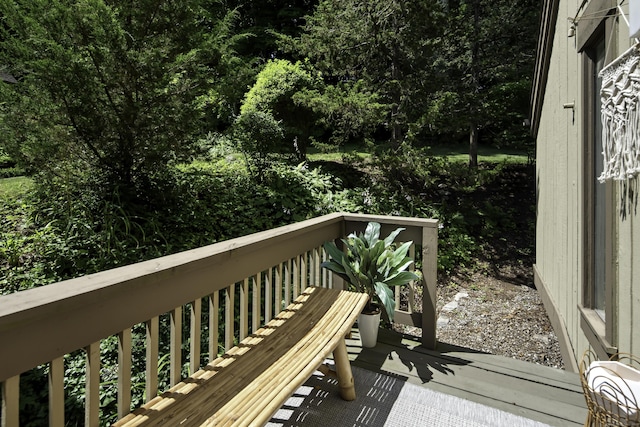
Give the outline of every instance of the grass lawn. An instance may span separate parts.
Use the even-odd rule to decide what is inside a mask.
[[[480,146],[478,150],[478,163],[516,163],[520,164],[528,162],[528,152],[521,150],[500,149],[492,147]],[[367,147],[354,145],[349,145],[333,152],[321,152],[311,147],[307,156],[310,161],[341,162],[343,154],[348,153],[357,155],[364,160],[372,155]],[[464,145],[441,145],[429,147],[428,151],[434,156],[442,156],[446,157],[453,162],[462,162],[467,163],[469,159],[468,150],[468,146]]]
[[[497,163],[507,162],[508,163],[528,163],[528,152],[521,150],[500,149],[493,147],[479,146],[478,151],[478,162]],[[468,162],[469,158],[468,149],[466,145],[438,146],[430,147],[430,151],[436,156],[444,156],[448,157],[450,161]]]
[[[23,194],[29,191],[33,187],[33,182],[31,178],[20,176],[22,177],[16,177],[0,179],[0,197],[5,198],[13,198],[18,197]]]
[[[307,154],[307,159],[312,162],[318,161],[333,162],[341,162],[343,154],[356,155],[363,159],[369,158],[371,155],[369,148],[362,145],[348,144],[334,151],[328,152],[322,152],[313,147],[309,147]]]

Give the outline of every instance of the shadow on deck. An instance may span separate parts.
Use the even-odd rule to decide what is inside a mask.
[[[477,351],[444,343],[438,343],[437,350],[428,350],[421,346],[417,338],[405,336],[381,329],[377,347],[361,349],[357,328],[353,330],[352,338],[346,341],[353,365],[372,371],[405,377],[406,381],[431,390],[462,398],[554,426],[580,426],[584,424],[587,412],[578,374],[562,370]]]

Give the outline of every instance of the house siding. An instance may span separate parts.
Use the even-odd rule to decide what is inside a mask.
[[[544,96],[533,96],[538,99],[543,99],[534,131],[536,138],[537,221],[536,226],[536,283],[545,297],[545,304],[563,345],[564,355],[574,360],[565,360],[568,369],[576,369],[576,362],[590,346],[581,318],[585,264],[584,244],[585,238],[583,163],[584,116],[582,103],[584,82],[582,64],[583,58],[576,44],[587,36],[579,31],[592,31],[593,24],[586,15],[582,21],[589,25],[580,25],[581,16],[592,2],[570,0],[559,2],[551,53],[545,86],[538,88],[545,91]],[[625,218],[620,216],[622,184],[616,182],[613,186],[616,205],[612,215],[613,315],[608,318],[608,322],[613,320],[612,343],[620,351],[640,354],[640,229],[634,225],[639,221],[634,204]],[[614,49],[606,58],[615,58],[629,47],[628,28],[622,19],[613,27],[617,37],[608,47]],[[577,35],[569,38],[570,18],[577,16]],[[628,15],[628,4],[622,9]],[[572,103],[576,106],[572,108],[564,108]]]

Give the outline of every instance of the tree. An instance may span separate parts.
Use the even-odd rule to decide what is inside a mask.
[[[234,125],[234,137],[243,153],[245,157],[247,168],[254,178],[260,181],[263,177],[265,171],[270,164],[272,159],[278,156],[274,154],[281,151],[284,139],[283,129],[280,124],[269,111],[262,111],[255,109],[246,111],[238,117]]]
[[[293,96],[297,104],[303,105],[313,111],[316,124],[322,127],[328,138],[330,145],[339,146],[351,140],[365,138],[373,133],[378,125],[384,122],[386,115],[386,105],[379,102],[379,95],[370,91],[365,87],[363,80],[355,83],[349,82],[340,82],[334,85],[328,84],[323,85],[318,89],[304,89]]]
[[[294,64],[286,60],[273,60],[268,62],[258,75],[256,82],[247,93],[241,108],[240,121],[247,122],[242,117],[257,111],[269,114],[282,125],[285,143],[284,152],[294,153],[300,161],[305,159],[308,144],[314,124],[313,112],[296,100],[295,94],[303,90],[316,88],[320,83],[318,77],[308,70],[299,62]]]
[[[438,47],[439,57],[433,64],[438,73],[440,88],[434,95],[426,118],[437,132],[451,135],[467,133],[469,137],[469,163],[471,167],[477,166],[477,148],[481,132],[493,132],[497,139],[501,133],[509,132],[508,138],[527,139],[522,124],[528,112],[528,99],[535,58],[538,1],[532,0],[520,2],[477,0],[462,0],[457,2],[449,1],[446,15],[444,35],[439,41]]]
[[[379,97],[379,102],[386,105],[387,123],[393,141],[397,144],[403,140],[410,123],[420,116],[415,113],[422,109],[421,104],[431,89],[429,82],[432,39],[435,33],[434,21],[437,15],[438,7],[430,1],[380,0],[364,2],[353,0],[322,0],[311,16],[307,17],[303,33],[298,39],[289,41],[293,50],[310,60],[323,74],[325,81],[329,84],[356,85]]]
[[[206,0],[175,0],[134,2],[93,0],[20,0],[0,2],[0,16],[4,17],[0,37],[5,41],[0,54],[0,60],[20,83],[0,88],[0,102],[4,113],[1,126],[9,135],[6,145],[34,169],[56,174],[63,163],[74,163],[73,173],[83,175],[88,171],[109,193],[115,191],[135,197],[144,193],[148,180],[160,172],[172,161],[189,157],[195,137],[204,132],[207,108],[222,101],[215,79],[233,60],[233,37],[228,33],[233,17]]]
[[[226,2],[229,8],[237,9],[239,16],[238,26],[244,31],[253,35],[239,46],[239,53],[245,56],[264,59],[283,58],[277,43],[278,38],[277,34],[282,34],[293,37],[298,36],[304,23],[304,17],[312,12],[319,0],[264,0],[260,1],[250,0],[230,0]]]

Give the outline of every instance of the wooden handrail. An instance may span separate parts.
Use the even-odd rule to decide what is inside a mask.
[[[384,234],[399,226],[406,228],[398,240],[411,240],[422,249],[424,287],[421,313],[396,312],[396,322],[423,327],[423,344],[428,347],[435,347],[435,290],[438,224],[436,220],[336,213],[196,249],[0,297],[0,342],[12,344],[0,347],[0,382],[2,386],[3,421],[9,425],[15,413],[17,376],[39,365],[55,361],[55,375],[60,371],[61,357],[79,349],[87,349],[94,376],[96,371],[96,344],[110,336],[117,335],[124,367],[120,372],[121,377],[130,368],[131,348],[131,327],[137,324],[148,324],[151,342],[157,344],[157,318],[167,313],[172,320],[171,383],[177,382],[180,368],[181,329],[192,327],[190,370],[198,369],[200,362],[200,305],[203,299],[208,302],[207,312],[225,311],[226,333],[220,337],[226,349],[233,344],[234,337],[244,337],[279,311],[282,303],[289,303],[306,285],[340,286],[338,279],[319,268],[323,257],[322,245],[325,241],[338,239],[353,231],[362,231],[369,220],[381,223]],[[92,401],[87,404],[86,424],[96,424],[98,415],[95,402],[96,378],[86,385]],[[209,316],[209,357],[216,355],[218,347],[217,316]],[[119,401],[126,407],[131,398],[124,394],[128,383],[126,379],[119,383]],[[157,349],[149,348],[149,354],[154,361],[147,362],[147,370],[157,371]],[[179,318],[185,305],[191,313],[192,325],[182,324]],[[58,425],[63,418],[59,409],[51,410],[50,425]],[[60,407],[59,390],[55,390],[51,404]],[[154,375],[150,374],[149,393],[155,393]],[[236,302],[240,302],[240,312],[232,312]],[[56,376],[52,384],[60,385],[60,378]],[[234,319],[237,315],[240,319],[236,326]]]

